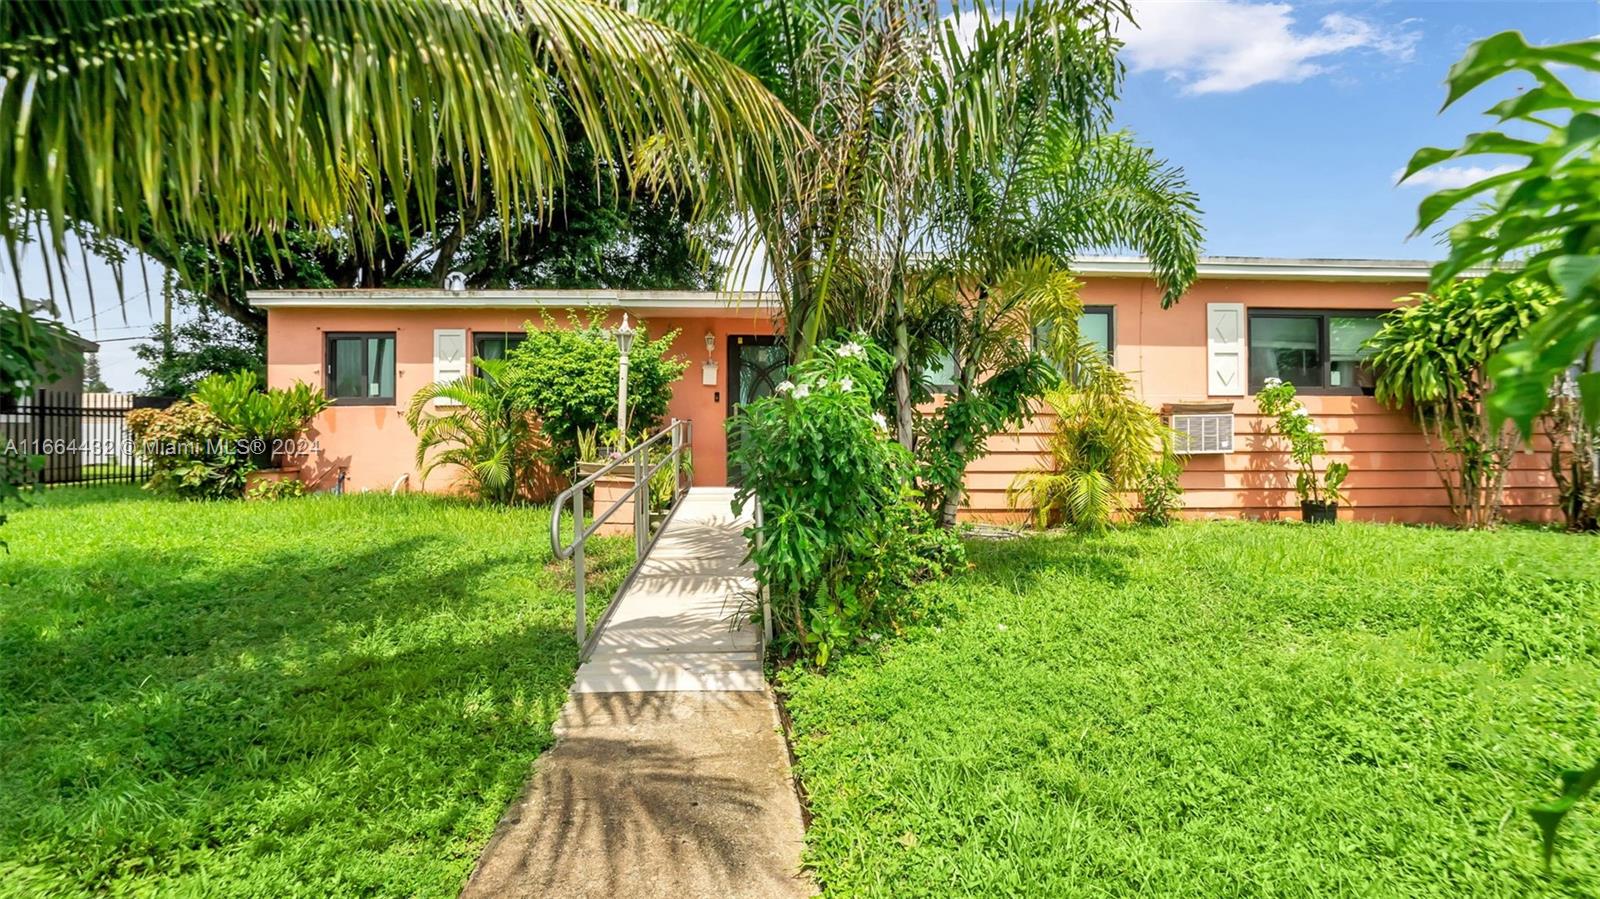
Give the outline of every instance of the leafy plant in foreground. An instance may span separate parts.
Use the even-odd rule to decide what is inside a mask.
[[[874,399],[882,395],[891,362],[887,354],[869,341],[826,341],[808,359],[796,365],[774,395],[749,403],[727,426],[741,430],[729,462],[744,474],[734,501],[736,510],[759,498],[765,518],[758,547],[752,551],[757,580],[771,595],[779,651],[802,655],[821,667],[854,642],[899,628],[911,584],[929,572],[943,572],[957,549],[917,537],[933,525],[909,506],[911,454],[890,436],[886,419],[873,411]]]
[[[247,474],[257,468],[248,453],[241,451],[237,432],[201,402],[192,399],[177,402],[165,409],[134,409],[127,414],[126,422],[137,453],[149,462],[152,473],[144,488],[155,492],[168,493],[188,499],[235,499],[243,494]]]
[[[1451,509],[1463,525],[1476,528],[1493,526],[1500,518],[1505,474],[1518,444],[1516,431],[1491,413],[1488,404],[1494,385],[1489,372],[1490,361],[1502,347],[1521,336],[1548,305],[1548,292],[1532,282],[1481,282],[1465,279],[1411,297],[1417,301],[1384,315],[1384,324],[1366,345],[1373,351],[1367,362],[1375,373],[1375,399],[1394,408],[1409,408],[1421,427]]]
[[[1268,378],[1264,388],[1256,394],[1257,407],[1262,414],[1275,418],[1275,430],[1288,441],[1290,457],[1297,467],[1295,486],[1298,498],[1303,503],[1340,503],[1345,500],[1341,488],[1349,472],[1348,464],[1341,462],[1331,462],[1326,465],[1320,480],[1316,473],[1316,459],[1326,454],[1326,442],[1321,430],[1305,408],[1297,399],[1294,385],[1277,378]]]
[[[1546,46],[1530,46],[1518,32],[1503,32],[1474,43],[1449,72],[1446,108],[1487,82],[1512,72],[1529,76],[1536,82],[1485,111],[1510,132],[1489,130],[1471,134],[1458,149],[1427,147],[1417,151],[1406,168],[1405,177],[1447,161],[1483,155],[1516,157],[1525,163],[1461,187],[1436,192],[1421,201],[1416,232],[1422,233],[1454,209],[1475,204],[1490,193],[1489,210],[1473,214],[1449,230],[1450,256],[1433,269],[1431,289],[1438,291],[1471,267],[1508,260],[1514,264],[1483,279],[1479,292],[1493,294],[1512,281],[1531,280],[1556,290],[1557,298],[1517,340],[1507,342],[1488,365],[1495,388],[1485,403],[1495,421],[1513,420],[1526,437],[1547,404],[1551,384],[1600,340],[1600,167],[1600,100],[1578,97],[1559,75],[1564,68],[1600,73],[1600,38]],[[1587,372],[1577,382],[1589,418],[1600,419],[1600,372]]]
[[[1475,132],[1457,149],[1422,148],[1407,165],[1406,176],[1448,160],[1485,154],[1526,159],[1522,167],[1494,174],[1464,187],[1437,192],[1424,199],[1419,211],[1418,232],[1428,228],[1452,210],[1493,191],[1490,211],[1472,216],[1450,230],[1450,256],[1433,269],[1435,290],[1471,267],[1525,254],[1513,272],[1495,273],[1485,279],[1484,291],[1515,279],[1529,279],[1558,290],[1558,298],[1523,336],[1503,348],[1490,363],[1489,374],[1496,387],[1485,403],[1493,420],[1512,419],[1525,437],[1548,404],[1551,385],[1575,363],[1588,357],[1600,336],[1600,164],[1600,100],[1577,97],[1557,73],[1561,68],[1600,73],[1600,38],[1541,47],[1529,46],[1520,33],[1506,31],[1474,43],[1449,72],[1446,107],[1498,76],[1523,72],[1537,83],[1492,106],[1487,113],[1520,134],[1540,135],[1535,140],[1499,131]],[[1600,780],[1599,762],[1585,771],[1564,773],[1562,798],[1533,810],[1543,835],[1546,864],[1553,853],[1558,826],[1574,804]],[[1576,380],[1584,415],[1592,425],[1600,421],[1600,372],[1586,371]]]

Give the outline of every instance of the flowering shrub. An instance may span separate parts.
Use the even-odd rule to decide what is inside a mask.
[[[1340,488],[1348,474],[1348,465],[1341,462],[1328,462],[1320,480],[1316,476],[1315,464],[1317,457],[1326,454],[1326,444],[1320,427],[1296,398],[1295,386],[1270,377],[1256,397],[1258,407],[1262,414],[1276,417],[1276,431],[1290,443],[1290,456],[1297,466],[1296,490],[1301,502],[1340,503],[1345,499]]]
[[[774,395],[749,403],[727,426],[740,431],[731,462],[745,474],[734,501],[736,510],[758,497],[765,516],[761,542],[753,554],[757,579],[771,594],[779,650],[806,656],[821,666],[846,645],[898,628],[911,587],[920,580],[945,574],[965,565],[961,545],[953,535],[933,535],[932,520],[911,505],[908,498],[913,468],[910,453],[891,438],[885,417],[873,411],[874,398],[882,395],[890,359],[871,342],[824,343],[810,359],[795,366]]]
[[[137,453],[148,461],[153,473],[145,486],[148,490],[170,493],[189,499],[214,499],[237,498],[244,492],[246,474],[256,468],[247,452],[241,452],[237,435],[226,423],[200,402],[180,401],[164,409],[136,409],[127,413],[126,420]]]

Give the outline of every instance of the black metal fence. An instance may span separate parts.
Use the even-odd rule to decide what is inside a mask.
[[[109,483],[143,483],[150,474],[148,462],[137,453],[126,422],[127,413],[137,408],[164,408],[175,400],[169,397],[147,397],[124,394],[40,390],[21,400],[0,400],[0,453],[41,457],[44,462],[36,481],[46,485]]]

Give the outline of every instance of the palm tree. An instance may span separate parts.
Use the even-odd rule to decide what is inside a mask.
[[[1045,393],[1045,401],[1056,414],[1055,430],[1048,443],[1051,469],[1021,472],[1008,490],[1008,500],[1014,505],[1025,496],[1040,529],[1059,519],[1079,530],[1100,531],[1110,524],[1115,514],[1127,511],[1126,497],[1139,489],[1153,475],[1174,465],[1173,431],[1162,422],[1157,412],[1133,394],[1129,377],[1106,362],[1098,345],[1080,342],[1073,361],[1074,377]]]
[[[762,183],[780,192],[751,195],[751,240],[762,243],[781,297],[791,353],[802,359],[820,335],[872,325],[892,313],[919,254],[939,247],[928,227],[928,207],[941,188],[1002,158],[1016,120],[1020,84],[1048,87],[1036,100],[1074,125],[1079,138],[1087,139],[1102,127],[1120,78],[1114,23],[1131,15],[1125,0],[1044,0],[1016,4],[979,1],[955,13],[936,0],[653,0],[645,8],[717,49],[755,75],[779,96],[815,137],[779,181]]]
[[[418,438],[416,462],[424,479],[439,466],[455,466],[476,496],[498,504],[511,504],[525,495],[539,463],[538,428],[505,385],[506,360],[478,359],[473,360],[481,373],[454,381],[429,384],[413,396],[405,419]],[[426,408],[437,400],[444,400],[434,412]]]
[[[393,238],[383,230],[385,209],[431,224],[439,168],[452,169],[464,194],[492,197],[490,214],[509,228],[529,208],[551,215],[567,149],[560,114],[569,107],[601,164],[663,188],[689,191],[710,182],[738,201],[779,177],[805,132],[757,79],[701,44],[665,26],[593,0],[272,0],[42,0],[0,5],[0,134],[0,231],[16,271],[18,248],[31,232],[60,256],[69,228],[132,243],[202,239],[220,244],[253,234],[271,237],[287,220],[338,231],[369,247]]]
[[[953,525],[962,497],[962,475],[968,462],[982,453],[988,436],[1026,420],[1036,399],[1077,354],[1078,282],[1071,277],[1073,259],[1086,252],[1127,248],[1148,256],[1167,305],[1175,301],[1194,280],[1200,237],[1196,196],[1188,189],[1182,173],[1125,133],[1099,130],[1095,111],[1074,102],[1051,67],[1030,61],[1032,45],[1051,37],[1018,30],[1002,22],[980,22],[969,55],[1012,60],[1013,65],[1000,80],[984,81],[984,92],[957,104],[972,116],[997,114],[1003,122],[986,154],[954,153],[948,159],[956,175],[931,203],[925,295],[917,304],[935,323],[936,340],[954,364],[953,390],[940,413],[925,422],[919,454],[928,460],[926,494],[940,503],[942,522]],[[1034,333],[1047,337],[1042,346],[1032,343]]]

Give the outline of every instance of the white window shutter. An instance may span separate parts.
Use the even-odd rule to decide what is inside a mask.
[[[1211,303],[1207,305],[1207,342],[1208,394],[1214,396],[1245,396],[1247,371],[1245,339],[1245,309],[1243,303]]]
[[[467,373],[467,333],[465,329],[437,329],[433,332],[434,340],[434,382],[448,382],[462,379]],[[435,399],[435,406],[458,405],[453,400]]]

